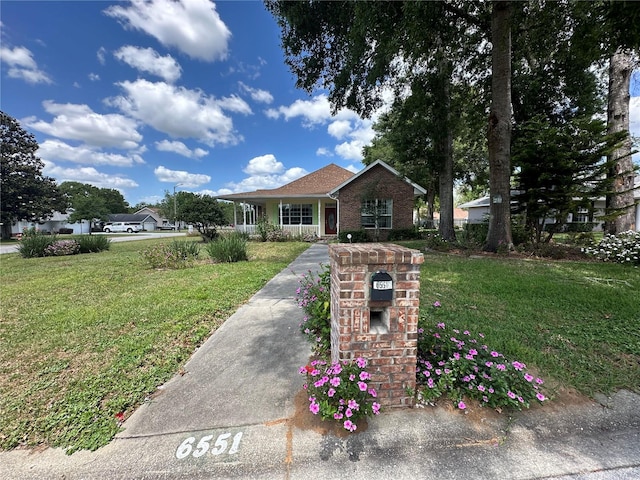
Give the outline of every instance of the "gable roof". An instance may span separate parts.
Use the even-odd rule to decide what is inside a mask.
[[[143,214],[108,214],[108,221],[113,222],[138,222],[142,223],[149,220],[154,222],[156,221],[151,215]]]
[[[268,198],[299,197],[326,197],[329,191],[349,178],[355,176],[352,172],[332,163],[307,175],[275,189],[265,189],[248,192],[220,195],[215,198],[226,200],[251,200]]]
[[[417,196],[426,194],[426,190],[422,187],[416,184],[406,177],[404,177],[396,170],[381,160],[377,160],[365,168],[332,189],[329,193],[330,196],[334,196],[337,192],[357,178],[379,165],[385,168],[390,172],[403,180],[414,188],[414,195]]]

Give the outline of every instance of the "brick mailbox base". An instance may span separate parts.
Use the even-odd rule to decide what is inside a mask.
[[[331,341],[332,361],[350,360],[360,357],[368,359],[368,370],[372,376],[370,384],[378,391],[378,401],[385,406],[411,406],[413,399],[407,393],[408,388],[415,389],[420,285],[420,266],[424,260],[423,254],[418,251],[391,244],[329,244],[331,275]],[[385,300],[371,300],[381,296],[373,288],[388,288],[388,283],[375,283],[374,278],[390,278],[392,282],[392,287]]]

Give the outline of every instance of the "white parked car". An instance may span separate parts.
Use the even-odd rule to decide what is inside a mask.
[[[107,222],[103,228],[103,231],[107,233],[116,232],[138,233],[142,229],[140,223],[126,222]]]

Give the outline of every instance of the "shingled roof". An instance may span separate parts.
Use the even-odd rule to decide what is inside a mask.
[[[324,197],[337,186],[342,184],[354,175],[352,172],[332,163],[320,169],[300,178],[280,187],[273,189],[264,189],[251,192],[247,192],[216,196],[218,198],[228,200],[244,200],[269,197]]]

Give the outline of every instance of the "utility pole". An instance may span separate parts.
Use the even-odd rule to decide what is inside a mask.
[[[174,207],[174,224],[178,230],[179,232],[180,228],[177,217],[177,203],[176,188],[183,185],[184,184],[178,183],[173,186]]]

